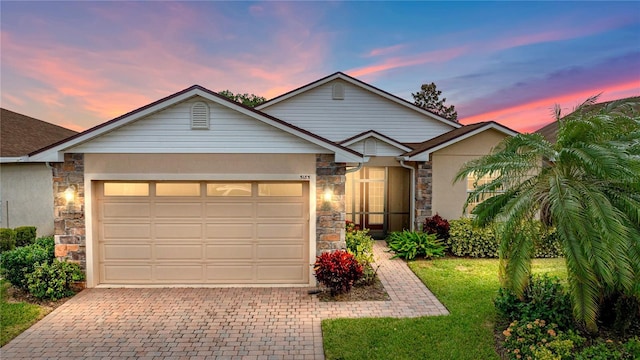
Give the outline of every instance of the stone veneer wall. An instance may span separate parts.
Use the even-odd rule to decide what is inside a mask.
[[[334,162],[335,156],[332,154],[316,154],[316,196],[317,200],[316,217],[316,252],[318,256],[323,252],[346,248],[345,237],[345,202],[346,164]],[[333,197],[332,201],[327,203],[323,200],[326,185],[332,187],[333,191]]]
[[[55,242],[55,256],[60,260],[68,260],[80,264],[84,270],[86,267],[86,240],[84,197],[84,154],[64,154],[64,163],[55,163],[53,166],[53,175]],[[75,198],[73,203],[67,204],[65,197],[65,191],[70,185],[76,188]]]
[[[425,218],[432,215],[432,163],[430,162],[423,162],[417,163],[416,177],[415,208],[415,221],[416,230],[422,230]]]

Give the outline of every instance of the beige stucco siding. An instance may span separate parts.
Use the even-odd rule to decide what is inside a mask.
[[[310,154],[85,154],[85,172],[91,174],[213,174],[315,174],[315,154]]]
[[[52,172],[44,163],[30,164],[22,163],[20,164],[1,164],[0,169],[0,175],[1,227],[36,226],[38,236],[52,235],[54,230],[53,207]]]
[[[432,189],[432,210],[433,214],[437,213],[447,219],[455,219],[460,218],[463,214],[463,207],[467,197],[466,181],[457,182],[453,185],[453,179],[465,162],[482,156],[490,153],[491,149],[497,145],[506,135],[493,129],[490,129],[442,149],[432,153],[433,184]]]

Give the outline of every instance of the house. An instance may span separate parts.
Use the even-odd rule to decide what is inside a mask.
[[[51,166],[45,162],[27,162],[27,154],[77,133],[74,131],[2,108],[0,112],[0,216],[1,222],[0,227],[36,226],[38,236],[54,235],[53,197],[52,188]]]
[[[501,139],[517,132],[492,122],[464,126],[430,113],[402,99],[345,74],[338,72],[275,98],[251,109],[196,85],[30,154],[28,160],[53,164],[57,257],[77,261],[87,268],[87,287],[104,286],[226,285],[231,286],[315,285],[312,268],[315,256],[324,251],[344,247],[344,222],[347,218],[371,230],[376,237],[402,228],[419,229],[425,217],[437,212],[448,218],[460,218],[468,189],[465,182],[453,184],[453,175],[465,161],[487,154]]]

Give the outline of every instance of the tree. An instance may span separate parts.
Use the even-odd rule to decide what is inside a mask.
[[[249,107],[254,107],[261,104],[266,101],[266,98],[253,94],[243,93],[245,94],[235,94],[229,90],[222,90],[218,94],[226,97],[234,101],[242,104]]]
[[[569,291],[572,299],[574,316],[591,331],[597,331],[598,312],[606,299],[616,295],[622,295],[640,300],[640,117],[636,110],[639,104],[612,103],[597,111],[589,110],[598,97],[592,97],[570,114],[562,119],[556,106],[556,120],[559,125],[556,144],[549,143],[539,134],[521,134],[506,139],[489,155],[466,163],[456,176],[456,181],[466,180],[469,175],[480,177],[488,174],[496,179],[478,186],[469,195],[467,204],[482,198],[483,194],[503,191],[479,203],[472,211],[478,224],[499,223],[501,228],[500,250],[501,276],[504,286],[521,295],[528,281],[533,253],[533,236],[530,227],[537,215],[546,211],[564,251],[568,273]]]
[[[457,122],[457,112],[454,105],[446,106],[445,105],[446,98],[439,99],[443,92],[437,89],[435,83],[431,83],[422,85],[420,91],[412,94],[414,100],[414,104],[424,109],[447,119]]]

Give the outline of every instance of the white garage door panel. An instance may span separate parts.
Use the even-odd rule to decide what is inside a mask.
[[[170,281],[168,282],[177,281],[183,282],[187,283],[200,281],[198,280],[202,278],[203,269],[201,265],[183,264],[178,265],[169,266],[165,265],[160,265],[155,268],[155,278],[160,281]]]
[[[211,265],[207,266],[206,275],[206,281],[217,283],[235,283],[233,282],[244,283],[253,282],[255,272],[252,265],[241,266],[235,265],[223,266],[225,265]]]
[[[185,243],[177,245],[167,244],[159,244],[155,245],[155,258],[158,260],[198,260],[202,259],[202,244],[183,244]]]
[[[253,245],[241,245],[230,244],[226,245],[207,245],[206,252],[206,260],[245,260],[250,261],[254,258],[253,251]]]
[[[303,203],[262,203],[258,205],[257,209],[258,211],[257,216],[260,218],[292,218],[299,219],[304,216],[305,211]]]
[[[258,239],[262,240],[277,239],[298,239],[304,236],[305,227],[304,224],[297,224],[259,224],[257,228],[257,235]]]
[[[160,224],[155,224],[155,238],[159,240],[168,239],[174,240],[185,239],[202,239],[202,224],[200,223],[186,224],[182,223],[164,223]]]
[[[146,203],[128,202],[129,203],[106,204],[102,204],[102,212],[105,217],[112,218],[148,218],[150,214],[150,204]]]
[[[297,244],[284,244],[282,245],[258,245],[258,251],[257,255],[259,259],[278,260],[296,260],[300,261],[304,259],[304,246]]]
[[[134,245],[136,244],[105,244],[102,248],[100,253],[103,260],[118,260],[147,259],[151,257],[152,249],[150,245],[146,244]]]
[[[103,230],[102,234],[104,234],[104,239],[146,239],[150,238],[151,234],[151,228],[150,224],[146,223],[135,224],[125,223],[105,223],[102,230]]]
[[[307,183],[290,183],[303,190],[300,196],[299,191],[287,193],[287,183],[269,183],[264,189],[272,189],[266,196],[257,190],[265,183],[251,182],[251,193],[247,190],[239,196],[206,192],[202,189],[200,196],[185,196],[172,192],[172,183],[164,183],[168,196],[156,196],[156,182],[148,181],[150,191],[140,196],[103,196],[103,182],[96,185],[98,220],[96,224],[97,236],[99,283],[107,285],[130,284],[134,285],[157,284],[306,284],[309,280],[309,227],[308,210],[309,196]],[[205,189],[216,182],[184,182],[195,188]],[[279,196],[275,189],[292,196]]]
[[[206,224],[206,235],[207,239],[241,239],[252,240],[254,236],[254,224],[248,223],[240,223],[236,224]]]
[[[288,281],[293,282],[299,281],[304,275],[305,271],[304,267],[300,265],[259,265],[257,270],[258,272],[258,279],[269,282],[284,282]]]
[[[225,198],[220,198],[220,203],[206,203],[206,217],[211,218],[227,219],[252,217],[254,212],[254,204],[250,203],[232,202]]]
[[[105,283],[137,283],[135,282],[145,281],[151,277],[151,266],[138,266],[132,265],[128,266],[122,265],[107,265],[101,267],[101,277]]]
[[[202,205],[199,203],[165,203],[157,202],[155,205],[155,216],[158,218],[191,218],[199,220],[202,216]]]

